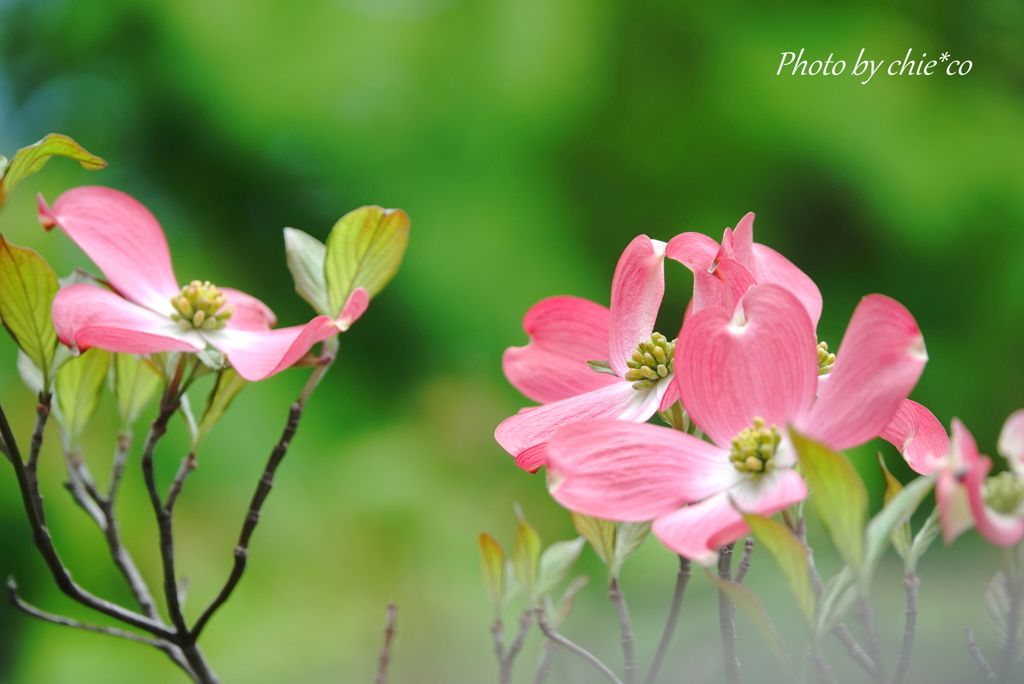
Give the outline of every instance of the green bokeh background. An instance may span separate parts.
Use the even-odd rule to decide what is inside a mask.
[[[20,186],[0,215],[4,236],[41,252],[61,274],[88,263],[67,237],[38,228],[34,192],[51,199],[73,185],[99,183],[131,192],[155,212],[167,231],[180,281],[201,278],[244,289],[268,302],[284,324],[302,323],[312,312],[292,291],[280,230],[291,225],[323,239],[338,216],[364,203],[404,208],[414,219],[410,247],[400,274],[342,341],[340,361],[318,390],[263,514],[245,580],[204,636],[204,648],[225,682],[371,682],[388,599],[400,605],[392,682],[421,684],[494,681],[488,606],[479,577],[475,534],[486,528],[510,547],[517,500],[547,542],[574,536],[568,516],[548,498],[542,478],[518,471],[492,439],[494,425],[527,403],[501,376],[500,352],[526,340],[519,323],[528,306],[547,295],[574,294],[607,303],[612,269],[622,248],[639,232],[664,241],[684,230],[719,235],[748,211],[757,211],[756,238],[787,255],[819,283],[826,303],[819,334],[836,345],[859,297],[872,291],[891,295],[910,307],[924,332],[931,360],[914,394],[945,423],[959,415],[990,453],[1003,419],[1024,401],[1024,6],[1011,0],[764,4],[586,0],[228,0],[9,0],[0,3],[0,152],[8,154],[54,130],[68,134],[111,163],[98,173],[59,159]],[[177,510],[180,568],[191,579],[187,608],[193,618],[225,579],[247,501],[308,371],[294,370],[247,388],[207,442]],[[970,532],[949,549],[937,545],[922,564],[921,611],[912,681],[970,681],[978,676],[963,646],[963,627],[971,624],[991,658],[997,648],[981,599],[1001,556]],[[145,647],[31,621],[1,603],[0,682],[15,684],[179,682],[184,679],[162,655]],[[75,579],[103,596],[130,601],[103,550],[101,537],[63,491],[57,432],[50,428],[41,474],[52,530]],[[16,574],[25,596],[48,610],[89,617],[59,594],[32,546],[11,471],[0,462],[0,575]],[[715,595],[704,577],[695,576],[662,682],[722,682]],[[644,663],[656,646],[674,576],[675,558],[652,539],[623,572]],[[564,632],[618,667],[617,637],[596,558],[586,550],[579,570],[593,577]],[[849,73],[861,47],[873,59],[899,60],[907,49],[974,61],[967,77],[876,77],[865,86]],[[153,523],[137,467],[130,468],[120,510],[127,543],[155,587],[158,570]],[[748,581],[761,594],[799,662],[805,640],[774,562],[760,554]],[[901,566],[890,551],[879,574],[874,595],[892,667],[902,626]],[[0,398],[21,436],[30,431],[34,402],[14,372],[15,347],[5,335],[0,342]],[[741,654],[749,681],[788,681],[784,672],[741,616]],[[117,429],[112,400],[106,396],[84,446],[92,470],[105,474]],[[842,76],[775,76],[782,51],[802,49],[813,59],[847,59]],[[670,261],[662,331],[676,332],[692,283],[685,269]],[[159,478],[169,482],[187,446],[184,425],[176,421],[158,453]],[[596,676],[562,653],[549,680],[555,684],[592,682]],[[867,681],[834,643],[826,651],[844,681]],[[872,445],[853,454],[879,503]],[[811,526],[825,574],[839,569],[823,532]],[[541,641],[533,633],[516,681],[530,681]],[[891,448],[883,447],[900,478],[911,476]]]

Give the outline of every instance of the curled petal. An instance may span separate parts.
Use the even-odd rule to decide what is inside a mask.
[[[728,310],[716,307],[698,312],[684,324],[676,347],[675,374],[683,402],[692,419],[720,446],[727,447],[740,431],[752,425],[755,416],[782,427],[807,411],[813,401],[817,384],[817,363],[816,340],[810,320],[800,302],[790,293],[777,284],[752,286],[741,299],[742,320],[733,317]]]
[[[168,314],[172,312],[170,297],[180,291],[173,271],[168,245],[163,231],[156,219],[141,203],[124,193],[109,188],[94,186],[74,188],[62,194],[49,210],[39,212],[44,226],[58,225],[101,270],[106,278],[119,293],[129,300],[160,313]]]
[[[664,427],[610,420],[594,420],[576,423],[558,430],[548,444],[547,452],[549,489],[556,500],[569,510],[604,519],[634,522],[650,520],[678,509],[683,504],[698,501],[737,484],[742,476],[730,463],[728,453],[722,449],[692,436]]]
[[[748,212],[737,224],[729,239],[730,256],[736,259],[749,270],[754,267],[754,259],[753,224],[756,215],[752,212]],[[776,282],[767,280],[757,282]],[[723,246],[726,240],[723,239]]]
[[[921,474],[928,475],[949,452],[949,439],[942,425],[928,409],[916,402],[904,399],[888,424],[878,435],[896,446],[912,469]]]
[[[664,259],[666,244],[641,235],[634,239],[627,247],[620,258],[613,278],[610,321],[609,364],[619,377],[624,377],[628,369],[626,362],[632,355],[638,344],[651,336],[664,292]]]
[[[658,518],[653,525],[653,531],[667,548],[680,555],[707,566],[717,561],[719,547],[736,541],[750,531],[739,511],[769,516],[806,498],[806,486],[801,477],[792,469],[778,469],[755,480],[747,480],[727,491],[718,494],[706,500]]]
[[[227,329],[206,333],[209,342],[228,357],[229,362],[246,381],[257,381],[269,377],[291,366],[303,356],[313,345],[338,333],[338,328],[333,320],[325,316],[318,316],[305,325],[265,331],[251,330]]]
[[[183,330],[170,318],[133,303],[110,291],[94,285],[81,283],[62,288],[53,301],[52,319],[60,341],[66,345],[81,350],[96,347],[114,352],[134,354],[144,354],[173,351],[192,352],[202,351],[207,345],[197,332]]]
[[[855,311],[841,343],[829,378],[811,412],[797,424],[806,434],[836,450],[842,450],[859,445],[881,434],[917,382],[927,360],[923,337],[912,315],[899,302],[881,295],[870,295],[862,300]]]
[[[532,307],[524,317],[523,326],[531,341],[525,346],[507,348],[502,359],[503,370],[510,383],[531,400],[541,403],[554,402],[591,391],[618,382],[615,376],[592,371],[586,362],[607,360],[609,352],[609,329],[610,313],[608,308],[585,299],[568,296],[558,296],[543,300]]]
[[[1007,419],[1001,431],[998,443],[999,452],[1009,463],[1015,472],[1019,475],[1024,476],[1024,409],[1015,412]]]
[[[720,250],[719,244],[713,239],[701,233],[688,232],[675,236],[666,246],[666,256],[685,265],[694,274],[694,295],[687,310],[688,315],[712,306],[727,306],[727,290],[721,281],[709,272]]]
[[[753,257],[748,268],[758,283],[777,283],[793,293],[803,304],[816,328],[822,309],[822,297],[817,286],[811,278],[779,253],[764,245],[754,244],[752,248]]]
[[[226,306],[234,309],[233,315],[227,322],[227,328],[242,330],[267,330],[273,327],[277,321],[276,317],[270,308],[261,301],[243,292],[230,288],[219,288],[227,300]]]
[[[974,438],[960,420],[954,419],[952,429],[951,451],[953,455],[952,462],[959,465],[958,469],[962,474],[960,479],[967,496],[972,517],[979,533],[992,543],[1001,546],[1011,546],[1017,543],[1024,534],[1024,520],[1018,516],[1001,514],[985,504],[985,482],[992,465],[991,459],[979,454]]]
[[[742,297],[750,287],[755,284],[755,280],[746,268],[736,259],[731,257],[720,261],[713,275],[722,282],[725,288],[725,307],[729,312],[733,312]]]
[[[657,411],[666,382],[661,382],[649,389],[635,390],[630,382],[620,381],[606,387],[584,394],[523,411],[503,421],[495,430],[495,438],[504,449],[516,458],[517,466],[533,473],[546,463],[546,447],[553,434],[560,428],[580,421],[603,418],[616,419],[637,422],[645,422]]]
[[[358,320],[365,312],[369,305],[370,298],[367,290],[361,287],[357,287],[351,293],[345,303],[337,319],[336,324],[340,331],[344,332],[348,330],[354,322]]]

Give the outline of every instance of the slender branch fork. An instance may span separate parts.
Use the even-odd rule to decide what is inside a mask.
[[[190,629],[185,620],[174,561],[173,508],[189,473],[195,468],[195,455],[190,453],[183,461],[164,501],[158,491],[154,471],[154,452],[191,379],[183,381],[185,361],[180,362],[160,401],[159,412],[147,435],[141,464],[147,491],[158,522],[164,592],[171,624],[165,623],[145,582],[121,541],[114,504],[130,448],[131,432],[119,433],[107,495],[101,494],[80,456],[70,449],[64,454],[69,476],[66,486],[78,504],[88,511],[104,535],[112,557],[131,590],[141,614],[91,594],[75,582],[59,556],[47,525],[36,473],[45,427],[51,411],[51,395],[40,394],[28,460],[24,460],[2,406],[0,406],[0,451],[12,462],[35,545],[61,591],[76,602],[151,636],[109,627],[102,627],[51,614],[32,606],[19,597],[14,579],[8,579],[8,597],[13,606],[29,616],[52,623],[144,643],[164,651],[197,684],[220,684],[197,643],[203,628],[236,588],[246,567],[249,543],[259,519],[260,511],[273,485],[273,478],[298,427],[305,404],[334,360],[337,340],[328,340],[297,402],[291,406],[283,435],[273,450],[249,507],[235,551],[235,564],[222,590]],[[389,626],[378,678],[385,676],[394,621],[393,609],[389,609]]]

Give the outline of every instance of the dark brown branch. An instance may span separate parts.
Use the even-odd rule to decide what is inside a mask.
[[[51,394],[40,394],[37,409],[37,416],[34,430],[30,442],[30,452],[28,462],[26,466],[26,471],[31,490],[34,494],[33,502],[37,510],[37,515],[42,524],[46,523],[42,497],[39,491],[37,469],[42,446],[45,427],[51,412]]]
[[[912,569],[906,575],[903,582],[906,594],[905,625],[902,642],[902,646],[894,678],[894,684],[902,684],[911,663],[911,656],[916,634],[916,624],[918,611],[917,604],[918,589],[920,581]]]
[[[373,684],[386,684],[387,678],[387,672],[391,657],[391,649],[396,629],[397,609],[393,602],[389,602],[387,612],[386,624],[384,632],[384,644],[380,654],[378,671]]]
[[[985,658],[980,649],[975,642],[971,628],[967,627],[965,630],[965,634],[968,652],[975,661],[979,669],[987,681],[994,682],[997,678],[994,671]]]
[[[680,556],[680,565],[676,581],[667,621],[661,639],[644,684],[652,684],[656,678],[673,636],[675,630],[688,583],[692,575],[690,559]]]
[[[117,445],[115,451],[108,489],[108,493],[106,498],[112,501],[116,499],[116,495],[126,467],[127,460],[133,437],[132,433],[129,429],[118,434]]]
[[[188,476],[197,466],[195,453],[190,452],[182,461],[171,487],[170,487],[164,507],[165,507],[169,514],[173,512],[174,505],[183,488],[184,482]]]
[[[719,617],[726,679],[729,684],[738,684],[742,681],[737,651],[737,640],[734,618],[735,614],[732,602],[724,592],[719,589]],[[720,579],[731,580],[731,564],[734,545],[730,544],[720,548],[718,563],[718,574]]]

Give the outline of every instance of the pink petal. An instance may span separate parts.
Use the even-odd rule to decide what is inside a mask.
[[[753,266],[754,253],[753,232],[753,226],[755,215],[753,212],[748,212],[740,221],[732,232],[731,239],[731,248],[732,256],[750,270]],[[773,281],[759,281],[757,282],[775,282]]]
[[[349,296],[338,317],[336,323],[338,328],[343,332],[347,331],[355,321],[357,321],[365,312],[369,305],[370,298],[368,293],[363,287],[357,287]]]
[[[720,250],[719,244],[713,239],[701,233],[689,232],[678,235],[670,240],[666,248],[666,256],[685,265],[694,274],[694,294],[688,309],[694,313],[711,306],[727,306],[726,290],[721,281],[709,272]]]
[[[208,333],[204,333],[211,344],[227,356],[230,363],[245,380],[256,381],[264,379],[290,367],[304,355],[313,345],[338,333],[338,328],[333,320],[325,316],[318,316],[305,325],[272,330],[252,330],[226,329]]]
[[[692,419],[720,446],[727,447],[740,430],[752,426],[755,416],[782,427],[808,410],[814,398],[817,380],[816,338],[809,318],[800,302],[790,293],[777,284],[751,286],[740,302],[745,322],[737,323],[729,311],[716,307],[698,312],[684,324],[676,347],[675,374],[683,402]]]
[[[653,531],[667,548],[680,555],[706,565],[712,564],[717,560],[719,547],[734,542],[750,532],[738,509],[744,512],[768,516],[804,499],[807,493],[803,480],[795,471],[787,468],[776,470],[754,481],[747,480],[727,491],[716,495],[702,502],[660,517],[653,524]]]
[[[992,466],[991,460],[987,457],[979,454],[973,437],[959,419],[954,419],[952,427],[951,452],[952,456],[951,460],[963,474],[960,479],[967,495],[971,513],[978,531],[991,543],[1001,546],[1010,546],[1016,544],[1024,534],[1024,520],[1016,516],[1001,514],[988,506],[984,500],[984,490],[985,480]]]
[[[644,390],[635,390],[629,381],[620,381],[611,385],[577,396],[544,405],[512,416],[501,423],[495,431],[495,438],[503,448],[516,458],[517,465],[530,472],[534,472],[546,463],[546,444],[558,428],[585,420],[607,418],[644,423],[657,411],[665,382],[660,382],[654,387]]]
[[[269,307],[261,301],[243,292],[230,288],[218,288],[227,300],[225,308],[230,307],[234,309],[233,315],[227,322],[227,329],[248,330],[267,330],[273,327],[277,321],[276,317]]]
[[[663,383],[659,382],[659,384],[665,384],[666,390],[661,400],[658,411],[667,411],[674,404],[678,401],[680,401],[680,397],[678,385],[674,380],[674,375],[666,378]]]
[[[664,267],[665,243],[652,240],[645,235],[640,235],[630,243],[619,259],[613,279],[611,304],[609,358],[610,367],[622,378],[628,370],[626,362],[632,355],[638,344],[651,336],[664,292]]]
[[[553,497],[569,510],[609,520],[637,522],[650,520],[678,509],[683,504],[700,500],[731,487],[743,477],[730,463],[727,451],[684,433],[656,425],[627,423],[615,420],[592,420],[576,423],[559,429],[548,444],[547,451],[549,488]]]
[[[890,298],[880,295],[870,295],[861,301],[854,313],[839,348],[831,374],[812,410],[799,424],[805,434],[839,451],[862,444],[877,436],[884,430],[903,401],[914,387],[927,361],[923,338],[914,318],[902,305]]]
[[[524,316],[523,327],[531,340],[525,347],[508,347],[502,358],[503,370],[510,383],[531,400],[543,403],[557,401],[588,392],[618,382],[616,376],[594,372],[586,363],[592,360],[608,360],[610,313],[608,308],[585,299],[567,296],[559,296],[542,300],[533,306]]]
[[[736,259],[731,257],[722,260],[717,266],[713,276],[722,282],[725,287],[725,308],[730,312],[734,311],[741,298],[751,286],[755,285],[755,280],[744,266]]]
[[[80,283],[63,288],[56,294],[52,309],[53,322],[60,341],[66,345],[81,350],[96,347],[114,352],[140,354],[174,351],[195,352],[203,350],[207,345],[197,332],[185,332],[170,318],[133,303],[106,289],[90,284]]]
[[[960,482],[952,471],[945,469],[938,474],[935,493],[944,543],[949,545],[959,536],[974,525],[974,521],[971,511],[969,498],[965,486]]]
[[[1012,413],[1004,424],[999,437],[998,446],[999,453],[1008,461],[1013,469],[1020,475],[1024,472],[1024,409]]]
[[[162,229],[154,216],[140,203],[128,195],[109,188],[93,186],[74,188],[61,195],[50,210],[40,212],[44,226],[57,224],[86,254],[97,265],[114,288],[126,298],[160,313],[171,314],[170,297],[180,291],[173,270],[168,246]]]
[[[898,448],[912,469],[921,474],[929,475],[949,452],[949,439],[942,425],[928,409],[914,401],[904,399],[888,424],[878,435]]]
[[[816,328],[822,309],[822,299],[820,291],[812,279],[779,253],[761,244],[754,244],[752,263],[748,267],[757,283],[776,283],[793,292],[806,308]]]

